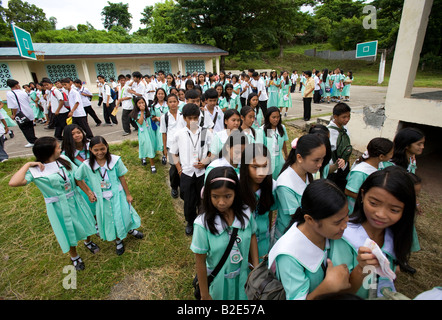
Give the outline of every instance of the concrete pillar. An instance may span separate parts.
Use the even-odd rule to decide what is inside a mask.
[[[219,76],[220,70],[220,57],[216,57],[215,59],[216,65],[216,72]]]
[[[81,63],[83,71],[84,77],[83,81],[85,81],[87,83],[88,87],[92,89],[91,85],[94,84],[96,84],[96,81],[92,82],[90,76],[88,68],[87,63],[85,60],[81,60]]]
[[[184,75],[185,71],[183,68],[183,64],[182,59],[180,56],[178,59],[178,70],[176,70],[181,72],[182,75],[183,73]]]

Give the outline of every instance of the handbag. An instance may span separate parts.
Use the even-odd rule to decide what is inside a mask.
[[[230,252],[237,237],[238,229],[234,228],[228,245],[221,259],[213,271],[209,276],[208,274],[208,286],[210,287],[211,282],[212,282],[223,266]],[[192,284],[194,288],[194,295],[197,300],[201,300],[201,296],[200,291],[197,275],[195,275]]]
[[[20,104],[17,96],[15,92],[11,90],[12,92],[15,96],[17,101],[18,107],[18,112],[17,110],[14,120],[19,124],[25,124],[34,121],[32,121],[22,112]]]

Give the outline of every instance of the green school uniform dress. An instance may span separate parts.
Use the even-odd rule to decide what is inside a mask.
[[[350,97],[351,82],[350,84],[346,84],[343,89],[341,93],[341,96],[346,97]],[[354,79],[350,79],[347,75],[344,80],[344,84],[345,84],[345,81],[353,80]]]
[[[199,215],[194,222],[194,230],[190,250],[196,254],[206,254],[206,263],[208,276],[213,271],[224,253],[229,242],[231,232],[234,228],[238,228],[238,237],[241,241],[236,241],[229,256],[218,274],[211,283],[209,290],[212,299],[217,300],[247,300],[247,296],[244,288],[249,272],[248,263],[249,252],[252,234],[256,234],[256,222],[248,207],[244,212],[245,225],[243,229],[240,222],[236,217],[231,226],[226,226],[218,215],[215,219],[215,224],[218,234],[211,233],[205,222],[205,214]]]
[[[140,218],[136,211],[127,201],[125,192],[118,177],[124,176],[128,171],[119,156],[111,155],[111,161],[102,167],[95,163],[92,168],[88,158],[84,161],[75,174],[76,180],[83,180],[88,178],[91,183],[90,188],[95,194],[97,199],[96,208],[96,218],[99,232],[101,240],[109,241],[126,238],[128,231],[140,227]]]
[[[325,278],[325,274],[327,258],[331,258],[331,250],[332,240],[326,239],[326,244],[324,250],[318,247],[299,230],[296,222],[290,228],[275,244],[270,251],[268,263],[269,269],[273,271],[282,284],[285,291],[287,300],[305,300],[308,294],[314,291]]]
[[[78,167],[82,166],[81,165],[85,160],[89,158],[89,143],[87,143],[85,147],[81,150],[75,150],[74,157],[74,164]],[[76,187],[78,191],[82,196],[85,200],[95,217],[95,211],[96,207],[95,206],[95,202],[91,203],[89,200],[89,198],[86,193],[81,190],[81,188],[77,186],[78,187]],[[90,184],[89,180],[87,178],[83,181],[89,186]],[[62,154],[62,156],[63,154],[66,158],[67,156],[63,150]]]
[[[292,84],[291,80],[287,81],[289,82],[287,83],[283,80],[281,80],[281,88],[277,107],[284,107],[291,108],[292,106],[292,101],[290,91]]]
[[[306,175],[306,182],[304,182],[292,168],[289,167],[281,173],[277,180],[277,187],[276,191],[278,207],[278,211],[275,228],[275,240],[278,240],[285,232],[291,220],[291,217],[301,205],[301,199],[304,191],[308,184],[310,183]]]
[[[165,101],[164,102],[161,106],[158,102],[156,105],[152,107],[151,112],[151,116],[161,118],[161,116],[169,111],[169,107]],[[156,151],[158,151],[162,152],[163,150],[163,145],[162,134],[159,129],[160,125],[161,124],[157,121],[155,122],[156,126],[156,130],[154,130],[156,141],[155,145],[156,147]]]
[[[180,101],[178,107],[179,112],[182,113],[182,111],[183,107],[187,104],[183,101]]]
[[[255,130],[261,128],[264,123],[264,116],[261,108],[258,107],[258,111],[254,110],[255,112],[255,120],[252,126]]]
[[[156,152],[156,142],[157,144],[156,132],[152,128],[151,121],[151,117],[144,118],[143,124],[139,124],[138,119],[139,121],[142,112],[139,112],[136,122],[138,127],[138,131],[139,153],[139,158],[142,159],[147,158],[151,159],[155,158]],[[157,128],[158,133],[159,132],[160,128]]]
[[[273,179],[277,179],[285,162],[282,148],[285,141],[288,141],[288,135],[286,129],[284,125],[282,125],[284,134],[281,136],[278,130],[268,129],[272,132],[270,134],[266,133],[265,134],[264,144],[270,152],[271,157],[272,175]],[[264,130],[264,127],[261,128]]]
[[[270,84],[268,88],[268,96],[267,107],[278,107],[279,95],[280,89],[276,86],[279,85],[281,83],[281,79],[277,78],[272,80],[274,83]]]
[[[210,151],[212,155],[214,155],[218,156],[229,136],[229,130],[225,129],[226,130],[219,131],[214,133],[212,142],[210,146]]]
[[[87,237],[96,233],[94,216],[88,205],[76,188],[74,174],[78,167],[66,157],[61,156],[71,163],[72,169],[70,171],[57,161],[45,164],[45,168],[43,172],[37,167],[33,167],[28,170],[25,176],[27,184],[34,182],[37,187],[43,195],[46,205],[47,214],[54,233],[63,253],[68,253],[71,247],[75,247],[80,240],[85,240]]]
[[[17,123],[13,120],[12,119],[3,108],[1,110],[0,108],[0,112],[4,118],[4,119],[6,123],[9,128],[17,126]]]
[[[226,158],[222,157],[212,161],[206,168],[205,171],[205,176],[204,181],[205,181],[210,171],[217,167],[232,167],[238,176],[239,178],[240,171],[240,167],[239,163],[237,167],[234,167]]]
[[[365,162],[354,164],[352,168],[347,177],[347,183],[345,188],[350,191],[354,193],[358,194],[361,186],[370,174],[377,171],[379,169],[372,166]],[[355,203],[355,199],[349,196],[347,196],[348,203],[349,215],[353,213]]]
[[[330,75],[327,75],[326,81],[324,83],[322,80],[320,87],[321,85],[322,93],[322,98],[327,98],[331,96],[331,91],[327,92],[328,89],[330,89]]]
[[[235,101],[234,102],[234,108],[236,108],[238,112],[240,112],[242,108],[242,106],[240,98],[240,94],[237,94],[234,92],[232,93],[232,97]],[[239,82],[234,84],[234,90],[239,90],[239,93],[241,92],[241,85]]]
[[[258,143],[264,143],[264,133],[262,129],[260,128],[253,128],[255,132],[254,134],[250,128],[247,130],[242,130],[242,134],[243,132],[245,136],[247,136],[249,144]]]
[[[253,213],[253,215],[256,221],[257,229],[256,234],[258,246],[258,253],[261,261],[264,256],[269,253],[271,246],[271,242],[270,225],[269,216],[270,212],[277,209],[276,194],[276,187],[277,185],[275,180],[272,180],[272,194],[275,200],[273,205],[270,210],[262,214],[258,214],[258,206]],[[256,202],[258,203],[261,195],[261,189],[258,189],[255,194],[256,198]]]
[[[217,101],[217,104],[221,110],[225,111],[230,108],[230,104],[225,97],[219,97]]]
[[[334,265],[343,264],[347,264],[350,274],[358,264],[357,257],[359,247],[363,246],[365,241],[369,237],[363,226],[359,224],[355,224],[350,222],[347,226],[341,239],[334,241],[334,250],[340,254],[336,255],[332,261]],[[396,269],[394,248],[392,231],[389,228],[385,229],[384,243],[381,249],[382,251],[389,261],[391,270],[395,271]],[[380,292],[381,289],[386,286],[392,288],[392,291],[396,291],[394,284],[391,280],[385,277],[377,277],[375,276],[370,279],[377,283],[377,291],[372,293],[373,294],[378,297],[382,296]],[[363,285],[355,294],[364,299],[368,299],[370,290]]]

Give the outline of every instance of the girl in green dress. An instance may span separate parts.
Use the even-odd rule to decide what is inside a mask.
[[[241,109],[241,120],[240,131],[244,133],[248,137],[249,143],[263,143],[264,136],[263,131],[260,127],[254,127],[255,121],[255,111],[250,106],[246,106]],[[252,94],[255,95],[257,101],[257,94]]]
[[[414,185],[406,171],[398,166],[392,166],[385,169],[376,171],[368,177],[362,185],[356,201],[354,211],[350,218],[350,222],[341,239],[336,241],[335,247],[340,253],[338,263],[346,263],[350,271],[351,292],[365,299],[380,297],[382,288],[388,287],[395,291],[394,280],[396,280],[397,266],[406,265],[411,254],[413,241],[413,230],[416,207],[416,198]],[[367,239],[374,241],[387,259],[382,263],[373,253],[372,249],[364,245]]]
[[[265,135],[264,144],[268,149],[270,153],[272,161],[271,163],[273,179],[277,179],[286,160],[288,156],[287,145],[288,137],[287,132],[285,127],[282,123],[281,117],[281,113],[277,107],[270,107],[267,111],[263,127],[264,137]]]
[[[270,74],[269,84],[268,89],[268,96],[267,107],[278,107],[279,93],[281,86],[280,84],[281,80],[277,75],[277,72],[273,70]]]
[[[278,240],[286,231],[292,216],[300,206],[303,193],[307,185],[313,181],[313,176],[320,168],[326,155],[326,148],[322,139],[312,134],[308,134],[292,141],[291,150],[277,180],[277,187],[276,191],[278,202],[278,213],[275,228],[275,239]]]
[[[214,88],[217,92],[218,95],[217,104],[222,111],[225,112],[230,107],[225,95],[224,87],[221,83],[217,83]]]
[[[213,137],[212,142],[210,146],[210,151],[213,156],[218,156],[229,136],[234,130],[239,130],[240,125],[241,121],[240,115],[238,111],[234,109],[228,109],[224,114],[224,125],[225,129],[221,131],[215,132],[213,133]]]
[[[322,99],[324,102],[327,101],[327,103],[330,103],[331,96],[330,95],[331,88],[330,85],[330,77],[328,69],[324,69],[323,71],[322,69],[322,79],[321,83],[322,95]]]
[[[287,71],[284,71],[281,78],[280,83],[280,92],[277,106],[280,108],[281,115],[282,113],[283,108],[285,108],[285,112],[284,116],[286,117],[287,116],[288,108],[292,108],[292,101],[290,91],[290,89],[292,85],[289,75]]]
[[[232,98],[233,99],[235,100],[234,104],[234,108],[239,112],[241,111],[242,106],[240,97],[241,89],[241,84],[239,78],[239,76],[235,74],[236,75],[232,75],[231,84],[233,85],[233,89]]]
[[[155,96],[149,111],[150,111],[151,115],[152,128],[155,134],[155,151],[163,152],[163,146],[162,135],[159,129],[161,116],[169,111],[166,99],[167,95],[166,91],[162,88],[158,88],[156,92]]]
[[[138,128],[139,159],[140,158],[143,165],[147,165],[146,158],[149,158],[152,173],[156,173],[156,169],[154,161],[156,154],[155,146],[157,142],[156,133],[152,128],[151,113],[147,107],[145,99],[142,97],[136,97],[134,101],[134,108],[130,115],[137,122]],[[158,133],[160,128],[157,128]]]
[[[109,152],[109,146],[104,138],[100,136],[96,136],[91,139],[89,148],[90,152],[90,158],[84,161],[75,174],[76,180],[80,181],[87,178],[90,182],[90,186],[96,197],[96,216],[99,233],[102,240],[109,241],[116,241],[116,252],[119,256],[124,253],[124,246],[123,241],[129,233],[138,239],[143,238],[143,234],[135,229],[140,227],[140,218],[136,211],[132,205],[133,199],[129,191],[128,185],[124,176],[127,172],[127,169],[119,156],[113,155]]]
[[[277,241],[270,251],[268,265],[283,285],[287,300],[311,300],[325,294],[336,293],[350,288],[349,273],[347,266],[336,262],[336,258],[339,258],[340,252],[335,250],[334,242],[342,237],[349,218],[346,198],[342,191],[330,180],[321,179],[314,181],[307,186],[302,197],[301,205],[296,211],[291,220],[288,231]]]
[[[92,212],[84,199],[79,193],[76,186],[79,186],[88,196],[90,202],[96,202],[96,196],[83,181],[77,181],[74,176],[77,166],[66,157],[61,156],[61,149],[57,140],[53,137],[43,137],[36,140],[33,148],[33,152],[36,158],[36,162],[28,162],[16,173],[11,178],[9,184],[12,187],[24,186],[32,182],[34,182],[43,195],[45,200],[47,213],[50,222],[55,235],[63,253],[69,252],[73,264],[77,270],[83,270],[85,266],[76,249],[77,245],[80,240],[86,240],[84,243],[92,253],[96,253],[99,249],[97,245],[91,241],[90,236],[96,233],[95,224],[95,220]]]
[[[255,113],[255,118],[253,123],[252,126],[255,130],[261,128],[262,124],[263,126],[264,115],[261,108],[259,106],[259,101],[258,94],[254,93],[252,93],[248,96],[247,105],[252,108]]]
[[[256,235],[258,246],[258,253],[261,261],[264,256],[269,253],[271,241],[271,232],[273,217],[273,211],[276,210],[276,181],[272,178],[271,169],[271,158],[266,146],[262,144],[252,144],[247,147],[243,153],[240,169],[240,177],[241,195],[244,202],[250,209],[256,221],[257,227]]]
[[[350,91],[353,80],[353,75],[352,71],[348,71],[350,72],[347,72],[347,76],[345,77],[343,82],[344,86],[344,87],[341,93],[341,97],[343,98],[343,101],[350,101]]]
[[[231,167],[219,167],[212,170],[206,180],[203,193],[202,213],[195,219],[193,236],[190,248],[196,257],[196,268],[202,300],[247,300],[244,287],[249,273],[249,265],[258,266],[258,250],[256,238],[256,222],[248,207],[244,205],[240,193],[240,187],[237,175]],[[234,228],[238,229],[237,239],[222,268],[210,284],[208,282],[208,276],[219,262],[225,251],[231,234]]]

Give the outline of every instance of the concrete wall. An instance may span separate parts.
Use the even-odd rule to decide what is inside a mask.
[[[310,50],[305,50],[304,54],[308,56],[321,58],[327,60],[356,60],[375,61],[375,57],[363,58],[356,58],[356,50],[346,51],[342,50],[338,51],[332,51],[328,50],[322,51],[316,51],[316,49],[308,49]]]

